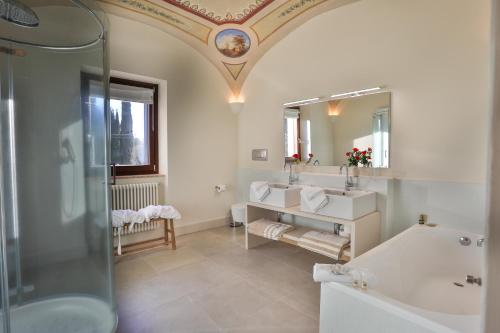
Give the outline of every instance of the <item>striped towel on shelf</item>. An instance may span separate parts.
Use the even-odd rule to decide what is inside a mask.
[[[260,219],[248,224],[248,232],[259,236],[274,240],[279,240],[283,235],[285,233],[294,229],[294,227],[290,225],[265,219]]]
[[[338,260],[342,256],[342,252],[349,246],[350,242],[349,238],[342,237],[330,232],[318,231],[309,231],[299,238],[298,245],[303,248]]]

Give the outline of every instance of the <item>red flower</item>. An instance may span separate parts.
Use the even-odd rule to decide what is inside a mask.
[[[293,154],[292,157],[296,159],[299,159],[300,157],[300,155],[298,154]]]
[[[372,152],[372,148],[370,146],[368,149],[368,152]]]
[[[356,156],[355,158],[356,160],[360,160],[361,159],[360,156]]]
[[[362,151],[361,153],[364,155],[368,154],[367,153],[367,151]]]
[[[360,150],[358,148],[354,148],[352,149],[354,152],[358,152]]]
[[[315,156],[311,153],[308,154],[309,158],[313,158]]]
[[[350,157],[351,153],[349,152],[347,152],[346,155],[348,157]]]
[[[372,159],[369,155],[367,158],[368,160]]]

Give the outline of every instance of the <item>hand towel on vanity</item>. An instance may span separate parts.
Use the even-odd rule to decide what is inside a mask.
[[[181,217],[180,213],[172,206],[168,205],[151,205],[146,207],[139,210],[138,212],[145,217],[146,222],[148,222],[152,219],[156,219],[160,218],[165,219],[180,219]]]
[[[319,264],[315,263],[313,270],[313,278],[315,282],[319,282],[323,283],[327,282],[352,283],[352,277],[350,274],[350,268],[343,266],[344,265]]]
[[[251,183],[250,188],[251,191],[259,202],[264,200],[270,193],[269,183],[265,181],[256,181]]]
[[[349,245],[350,239],[336,235],[330,232],[316,231],[310,231],[302,236],[299,240],[298,243],[299,246],[314,252],[316,252],[335,259],[338,260],[342,255],[343,250]]]
[[[307,186],[302,188],[301,193],[300,191],[301,198],[309,208],[311,211],[316,212],[327,205],[329,200],[325,193],[324,189],[317,187],[313,187]]]
[[[279,240],[283,234],[294,229],[294,227],[290,225],[282,223],[272,221],[264,219],[260,219],[248,224],[248,232],[259,236],[274,240]]]

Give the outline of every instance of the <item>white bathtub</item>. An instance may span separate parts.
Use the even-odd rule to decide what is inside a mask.
[[[337,283],[326,283],[322,284],[321,305],[321,321],[320,325],[322,333],[379,332],[387,333],[416,332],[455,332],[472,333],[480,331],[480,318],[481,286],[468,284],[465,280],[467,275],[482,277],[483,248],[476,245],[479,235],[438,226],[434,227],[416,225],[379,246],[355,259],[347,265],[354,268],[368,270],[372,276],[367,291],[362,291],[351,286]],[[461,236],[468,236],[472,241],[471,246],[463,246],[458,242]],[[454,282],[462,283],[463,287],[456,286]]]

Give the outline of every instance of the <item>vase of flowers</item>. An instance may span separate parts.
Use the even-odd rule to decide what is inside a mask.
[[[349,167],[353,167],[353,176],[359,176],[359,170],[358,168],[360,165],[364,167],[371,167],[372,152],[372,148],[370,147],[366,150],[361,150],[355,147],[350,152],[346,152],[346,155]]]

